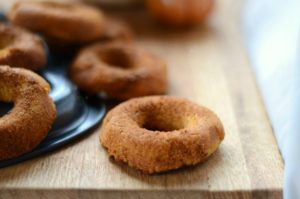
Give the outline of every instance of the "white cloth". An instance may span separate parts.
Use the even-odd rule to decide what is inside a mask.
[[[242,29],[250,60],[253,66],[261,93],[283,158],[285,163],[284,194],[284,199],[300,199],[300,0],[247,0],[242,15]]]

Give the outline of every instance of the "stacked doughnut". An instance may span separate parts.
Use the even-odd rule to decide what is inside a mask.
[[[50,88],[49,84],[41,77],[30,70],[37,70],[45,66],[46,62],[46,55],[42,39],[38,36],[20,27],[0,23],[0,101],[14,104],[14,107],[11,111],[0,118],[0,160],[10,159],[24,154],[34,149],[47,135],[56,117],[56,109],[52,100],[48,95]]]
[[[61,53],[70,50],[79,49],[69,67],[69,77],[80,90],[93,95],[101,93],[106,95],[108,99],[127,100],[110,111],[105,118],[100,133],[100,142],[117,161],[125,162],[130,166],[151,174],[180,168],[202,162],[215,152],[224,137],[224,132],[222,124],[218,117],[211,111],[188,100],[176,97],[158,96],[166,93],[168,87],[167,66],[163,59],[149,51],[134,43],[132,32],[126,24],[106,16],[101,10],[82,4],[45,1],[41,2],[17,2],[9,12],[8,17],[13,25],[0,25],[0,64],[36,70],[44,66],[46,62],[44,45],[40,38],[30,32],[41,33],[50,48]],[[40,77],[25,69],[14,69],[7,66],[0,66],[0,100],[7,102],[14,102],[15,106],[12,112],[0,118],[0,136],[5,137],[0,142],[0,160],[15,157],[31,150],[45,137],[55,117],[55,106],[47,94],[50,86]],[[10,147],[16,143],[20,147],[14,148]],[[29,122],[29,120],[37,121],[38,125]]]
[[[167,86],[167,78],[166,65],[162,59],[148,51],[128,41],[133,39],[132,31],[123,23],[114,19],[107,17],[98,9],[82,4],[75,4],[44,1],[46,2],[18,2],[12,8],[9,14],[9,18],[13,24],[20,26],[34,32],[42,33],[48,42],[52,44],[58,43],[71,48],[79,44],[82,48],[77,55],[70,67],[70,77],[79,89],[91,94],[104,93],[109,97],[114,99],[123,100],[146,95],[162,94],[166,92]]]
[[[30,70],[37,71],[46,66],[47,63],[45,46],[46,44],[42,38],[36,33],[40,33],[50,47],[54,47],[54,50],[78,47],[88,45],[92,42],[100,41],[119,40],[130,41],[133,37],[131,30],[123,23],[112,18],[105,17],[101,11],[92,7],[80,4],[75,4],[56,2],[34,2],[28,1],[26,2],[17,2],[12,8],[8,14],[8,18],[11,23],[0,23],[0,101],[6,102],[14,104],[14,108],[9,112],[0,118],[0,160],[9,159],[19,156],[32,150],[46,137],[55,119],[56,113],[55,105],[52,100],[48,95],[50,88],[49,84],[41,77]]]

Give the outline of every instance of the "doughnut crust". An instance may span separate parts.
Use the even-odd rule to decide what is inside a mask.
[[[56,117],[56,109],[54,103],[48,95],[50,88],[49,84],[42,78],[36,74],[28,70],[19,68],[10,68],[12,67],[2,65],[0,68],[0,100],[4,102],[14,102],[14,108],[8,113],[0,118],[0,160],[14,158],[32,150],[46,137]]]
[[[24,1],[15,3],[10,11],[8,16],[12,23],[30,30],[34,32],[41,32],[47,37],[56,38],[66,42],[75,43],[89,42],[98,38],[102,35],[104,27],[104,18],[102,12],[95,8],[83,4],[54,1],[44,1],[38,2],[34,1],[22,2]]]
[[[100,43],[87,47],[80,51],[70,68],[69,74],[74,83],[82,90],[91,93],[105,92],[109,97],[121,100],[127,99],[140,96],[162,94],[166,92],[167,86],[167,72],[166,65],[163,60],[147,51],[131,43],[119,42],[108,43]]]
[[[163,172],[186,166],[197,164],[207,159],[218,147],[220,143],[224,138],[224,130],[221,122],[213,112],[188,100],[176,97],[162,96],[151,96],[132,99],[122,103],[110,111],[104,119],[100,132],[100,141],[104,147],[108,149],[108,154],[118,161],[124,162],[131,166],[149,174]]]
[[[41,39],[37,36],[21,28],[8,25],[0,23],[0,65],[8,65],[12,67],[17,67],[26,68],[32,70],[36,70],[42,67],[46,64],[46,55],[43,43]]]

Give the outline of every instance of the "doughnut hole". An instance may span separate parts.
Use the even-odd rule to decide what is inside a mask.
[[[133,68],[133,63],[129,56],[128,52],[125,51],[121,49],[115,48],[110,48],[112,49],[108,49],[103,52],[99,54],[100,59],[107,64],[112,67],[123,69],[125,69],[124,70]]]
[[[14,91],[13,93],[14,89],[9,88],[10,85],[6,83],[0,83],[0,117],[1,117],[5,115],[13,109],[13,105],[15,105],[11,102],[15,99]],[[18,86],[16,85],[11,85],[16,89]]]
[[[142,128],[146,129],[150,131],[158,131],[165,132],[179,130],[184,128],[183,122],[176,122],[169,118],[162,118],[159,116],[155,116],[151,115],[153,116],[147,116],[143,124],[142,123]]]
[[[143,115],[142,120],[138,122],[139,126],[150,131],[157,131],[166,132],[180,130],[186,128],[196,121],[197,118],[193,115],[187,115],[186,113],[182,113],[178,112],[175,108],[166,107],[162,106],[163,107],[147,107],[148,110],[141,111],[142,115]]]
[[[13,108],[13,103],[2,102],[0,98],[0,117],[4,116],[5,115],[10,112]]]

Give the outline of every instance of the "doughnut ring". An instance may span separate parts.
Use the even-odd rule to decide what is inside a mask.
[[[100,132],[100,141],[104,147],[108,150],[108,154],[118,161],[125,162],[130,166],[138,169],[150,174],[164,172],[186,166],[197,164],[206,160],[218,147],[221,142],[224,138],[224,130],[221,122],[215,114],[210,110],[185,99],[175,97],[163,96],[151,96],[132,99],[122,103],[110,111],[104,119]]]
[[[69,73],[72,80],[80,89],[89,93],[98,93],[102,91],[106,93],[109,97],[121,100],[127,99],[140,96],[159,94],[165,93],[167,88],[167,73],[166,64],[159,58],[147,51],[138,47],[133,44],[118,42],[104,44],[98,43],[89,47],[87,47],[80,51],[72,65],[71,65]]]
[[[0,23],[0,65],[8,65],[12,67],[17,67],[26,68],[32,70],[36,70],[42,67],[46,64],[46,55],[43,43],[41,39],[37,36],[20,28]]]
[[[50,88],[49,84],[42,78],[36,74],[28,70],[19,68],[12,68],[2,65],[0,68],[0,101],[7,102],[14,102],[14,108],[8,113],[0,118],[0,160],[14,158],[32,150],[46,137],[56,117],[56,109],[54,103],[48,95]]]
[[[43,2],[29,2],[17,2],[10,11],[8,16],[12,23],[30,30],[34,32],[39,32],[44,33],[45,36],[59,39],[68,42],[78,43],[91,41],[101,37],[104,27],[104,17],[101,11],[95,8],[85,5],[76,3],[41,1]]]

